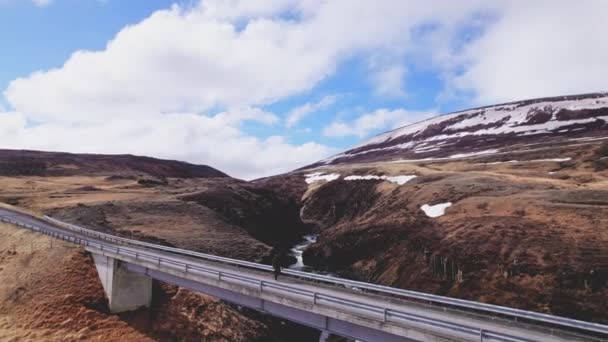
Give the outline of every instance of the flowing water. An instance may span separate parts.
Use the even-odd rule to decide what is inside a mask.
[[[316,234],[312,234],[310,235],[305,235],[303,240],[299,243],[294,246],[291,250],[291,255],[296,258],[297,261],[288,268],[302,271],[310,271],[314,272],[315,271],[312,267],[306,266],[303,262],[303,254],[304,250],[317,241],[318,235]]]

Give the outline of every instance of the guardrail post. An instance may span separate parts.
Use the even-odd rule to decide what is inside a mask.
[[[480,342],[483,342],[484,336],[484,331],[482,328],[480,331]]]
[[[313,305],[316,305],[317,295],[317,294],[315,291],[313,294]]]

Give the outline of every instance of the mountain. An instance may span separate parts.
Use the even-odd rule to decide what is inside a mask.
[[[299,201],[301,218],[319,237],[303,252],[304,264],[343,276],[396,287],[526,309],[606,323],[608,318],[604,300],[608,293],[608,93],[591,94],[537,99],[484,107],[440,116],[382,134],[355,148],[291,173],[258,180],[254,183],[279,189],[282,194]]]
[[[268,261],[272,248],[289,249],[310,233],[319,235],[303,253],[305,264],[315,270],[396,287],[608,323],[605,301],[608,291],[608,94],[597,93],[514,102],[444,115],[382,134],[355,148],[299,170],[250,182],[237,180],[207,166],[125,155],[117,156],[0,150],[0,201],[111,233],[203,252],[254,261]]]
[[[310,231],[301,223],[299,202],[271,187],[232,178],[212,167],[175,161],[127,155],[102,155],[28,151],[0,150],[0,206],[11,205],[100,231],[134,239],[206,253],[256,262],[270,262],[273,248],[289,249]],[[91,259],[81,249],[49,247],[45,236],[0,224],[0,250],[28,245],[28,253],[20,247],[18,254],[0,254],[0,336],[15,326],[9,322],[19,321],[24,329],[11,332],[16,340],[34,336],[42,326],[55,334],[48,340],[82,339],[111,334],[118,340],[145,335],[150,340],[184,340],[285,341],[297,336],[305,340],[319,341],[319,331],[231,305],[166,284],[155,284],[155,298],[151,308],[121,317],[109,315],[104,295]],[[59,274],[60,282],[45,282],[50,270]],[[86,317],[85,321],[65,323],[67,317]],[[29,305],[37,301],[45,305]],[[22,272],[26,263],[28,272]]]
[[[225,173],[205,165],[197,165],[179,161],[158,159],[150,157],[126,155],[80,154],[19,150],[12,150],[0,149],[0,175],[7,176],[71,176],[75,175],[120,176],[138,176],[143,174],[149,176],[161,178],[167,177],[178,178],[205,178],[228,177]]]
[[[315,164],[310,167],[328,165],[383,161],[416,161],[443,158],[456,159],[479,155],[497,155],[510,150],[511,145],[543,142],[550,144],[565,137],[587,137],[597,133],[602,134],[608,127],[608,92],[535,99],[482,107],[439,116],[378,135],[364,144]]]

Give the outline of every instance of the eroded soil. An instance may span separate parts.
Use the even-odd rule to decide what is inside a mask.
[[[339,173],[342,177],[336,181],[312,183],[303,193],[302,220],[314,225],[320,234],[318,241],[303,254],[305,263],[362,280],[410,289],[601,322],[608,323],[608,180],[608,172],[598,164],[606,155],[607,147],[600,142],[578,146],[558,146],[524,154],[514,149],[513,153],[466,160],[455,160],[408,163],[376,163],[320,167],[313,172]],[[419,176],[403,185],[380,180],[343,180],[347,175],[415,175]],[[452,202],[442,217],[429,218],[420,208],[425,204],[433,205],[446,202]],[[312,171],[301,172],[302,177]]]

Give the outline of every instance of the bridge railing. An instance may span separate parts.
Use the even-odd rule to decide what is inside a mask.
[[[470,312],[495,315],[519,322],[540,323],[557,328],[565,328],[608,335],[608,326],[601,324],[583,321],[557,316],[495,305],[441,296],[357,281],[318,274],[286,269],[282,273],[305,280],[316,282],[384,295],[395,296],[408,300]],[[271,266],[257,263],[239,260],[202,253],[148,243],[141,241],[124,238],[92,230],[58,220],[45,215],[46,220],[50,222],[84,234],[116,243],[128,244],[190,256],[216,262],[268,272],[273,270]]]
[[[43,234],[77,244],[96,249],[103,253],[126,256],[144,263],[156,265],[160,268],[166,268],[192,275],[216,278],[219,281],[246,286],[266,293],[279,294],[286,298],[309,302],[313,304],[335,309],[379,322],[395,324],[399,326],[417,326],[423,329],[431,329],[453,337],[458,336],[463,339],[468,340],[476,338],[506,342],[533,342],[528,339],[500,332],[480,329],[470,325],[466,325],[428,317],[403,310],[385,307],[380,304],[372,305],[352,299],[338,297],[300,288],[288,283],[280,283],[258,279],[229,271],[222,271],[202,266],[189,258],[176,260],[174,255],[172,259],[159,254],[154,254],[154,251],[138,249],[131,246],[122,246],[112,241],[105,242],[83,235],[70,235],[66,232],[49,231],[43,227],[30,224],[25,224],[15,220],[0,217],[1,221],[24,227]]]

